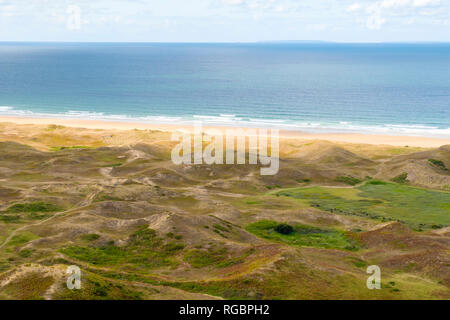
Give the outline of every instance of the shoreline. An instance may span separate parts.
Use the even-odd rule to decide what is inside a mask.
[[[339,133],[335,132],[325,133],[312,133],[289,130],[280,130],[280,138],[285,139],[310,140],[325,140],[333,142],[378,145],[386,145],[403,147],[406,146],[428,148],[437,148],[446,145],[450,145],[450,139],[442,138],[435,138],[415,136],[403,136],[357,133]],[[75,128],[114,130],[124,131],[136,129],[141,130],[155,130],[168,132],[172,132],[178,130],[190,130],[193,126],[187,125],[129,122],[72,119],[58,118],[38,118],[10,116],[0,116],[0,123],[12,123],[24,125],[58,125]],[[203,129],[216,129],[223,130],[239,127],[211,126],[203,126]]]

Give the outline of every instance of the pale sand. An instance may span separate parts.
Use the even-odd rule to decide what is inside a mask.
[[[422,137],[401,136],[379,135],[364,134],[342,133],[329,133],[319,134],[284,130],[280,131],[280,138],[295,139],[320,140],[349,143],[379,145],[404,146],[431,148],[436,148],[445,145],[450,145],[450,139],[446,139]],[[120,130],[131,130],[135,129],[144,130],[158,130],[171,132],[177,130],[192,130],[192,126],[180,125],[120,122],[91,120],[67,119],[55,118],[41,118],[1,116],[0,122],[6,122],[20,124],[30,124],[47,125],[52,124],[70,127],[93,129]],[[221,130],[230,129],[223,127],[213,127]],[[209,129],[214,128],[205,126],[204,129]]]

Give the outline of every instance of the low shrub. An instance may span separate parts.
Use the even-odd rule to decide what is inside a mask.
[[[448,171],[448,169],[445,165],[441,160],[431,159],[429,159],[428,162],[432,165],[436,167],[445,171]]]
[[[279,233],[284,235],[288,235],[294,232],[294,228],[291,226],[287,224],[280,224],[275,227],[275,231]]]
[[[7,210],[8,213],[15,213],[32,212],[30,213],[37,212],[55,212],[63,210],[58,206],[50,203],[40,202],[34,202],[32,203],[21,203],[15,204],[9,207]]]
[[[408,173],[404,172],[406,173],[403,173],[391,179],[391,181],[401,184],[404,184],[410,182],[406,179],[408,178]]]
[[[340,176],[335,179],[335,182],[339,182],[354,186],[362,182],[360,179],[350,176]]]

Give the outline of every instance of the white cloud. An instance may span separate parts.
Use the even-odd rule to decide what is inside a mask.
[[[359,11],[362,7],[359,3],[355,3],[347,7],[346,11],[348,12],[352,12]]]
[[[419,14],[423,16],[433,16],[439,13],[438,12],[438,11],[431,9],[425,9],[420,11],[419,10]]]
[[[373,30],[377,30],[381,29],[381,26],[386,23],[386,19],[381,16],[381,10],[375,10],[368,18],[366,24],[367,28]]]
[[[35,39],[94,40],[105,40],[210,41],[251,41],[263,39],[295,39],[308,38],[312,32],[317,39],[340,41],[354,40],[365,41],[396,38],[412,39],[426,35],[434,39],[442,38],[443,41],[449,41],[450,0],[278,0],[95,0],[0,0],[0,38],[10,40]],[[66,11],[68,4],[77,4],[82,9],[80,29],[76,32],[67,32],[76,28],[67,28],[66,23],[69,15]],[[367,32],[373,30],[384,29],[385,32]]]
[[[7,5],[0,8],[0,16],[7,17],[11,17],[15,15],[16,13],[16,6],[12,5]]]
[[[383,0],[385,1],[381,2],[381,8],[391,8],[402,7],[406,6],[410,4],[410,0]]]
[[[222,0],[222,3],[229,5],[240,5],[244,3],[244,0]]]
[[[430,7],[435,7],[441,4],[441,0],[380,0],[365,6],[365,11],[367,15],[366,26],[369,29],[374,30],[381,29],[382,25],[384,25],[389,17],[396,17],[400,16],[408,18],[411,21],[415,21],[414,17],[418,15],[434,15],[439,13],[439,9],[434,10],[434,9]],[[355,11],[359,10],[356,3],[347,8],[346,11]],[[418,9],[423,9],[419,11]]]
[[[421,7],[432,6],[439,5],[440,4],[440,0],[414,0],[413,5],[415,7]]]
[[[221,0],[222,4],[231,6],[236,7],[240,7],[244,11],[248,10],[253,11],[260,11],[259,16],[261,15],[263,11],[267,13],[277,13],[294,12],[293,7],[299,4],[293,0],[281,0],[283,1],[277,0]],[[251,13],[255,14],[254,12]]]
[[[282,5],[280,5],[276,7],[275,10],[277,12],[285,12],[286,10],[286,8]]]
[[[306,26],[306,29],[312,31],[323,31],[327,29],[328,27],[328,25],[326,24],[310,24]]]

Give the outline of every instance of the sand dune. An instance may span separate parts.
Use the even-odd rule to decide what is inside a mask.
[[[365,144],[349,143],[358,136],[285,133],[280,142],[280,170],[275,176],[260,176],[258,165],[176,165],[171,160],[171,150],[176,143],[170,140],[172,127],[149,126],[136,131],[137,124],[125,124],[47,119],[22,119],[0,123],[0,299],[204,299],[214,297],[229,299],[353,299],[450,299],[450,275],[448,271],[450,180],[450,146],[431,148],[399,145],[376,145],[371,136],[359,135]],[[83,290],[77,293],[67,289],[63,278],[56,271],[65,269],[70,265],[78,265],[83,271]],[[383,269],[383,290],[367,290],[366,266],[377,264]],[[288,223],[295,231],[287,237],[278,232],[275,227]],[[422,146],[439,145],[445,141],[423,138],[433,144],[417,143]],[[400,137],[383,137],[384,141],[394,141]]]

